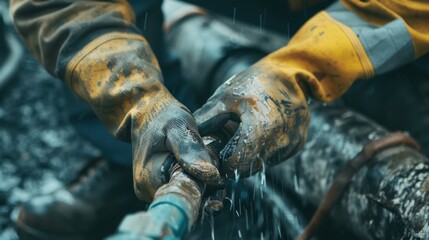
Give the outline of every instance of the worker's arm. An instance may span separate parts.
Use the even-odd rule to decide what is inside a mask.
[[[264,163],[275,164],[285,160],[298,151],[305,141],[309,118],[306,95],[311,96],[323,102],[332,102],[346,92],[353,82],[359,79],[369,79],[375,75],[387,72],[416,59],[429,51],[429,3],[425,1],[385,0],[345,0],[336,3],[313,17],[301,28],[286,46],[270,54],[245,71],[223,84],[202,108],[195,113],[197,121],[204,126],[216,126],[210,122],[230,116],[232,120],[239,120],[241,124],[236,134],[223,150],[223,169],[232,177],[237,175],[246,176],[261,168]]]
[[[94,40],[104,35],[104,39],[111,38],[132,39],[141,38],[138,30],[133,24],[135,16],[131,8],[126,1],[122,0],[112,1],[83,1],[47,0],[43,1],[29,0],[11,0],[11,11],[16,28],[18,32],[27,46],[33,54],[44,66],[51,74],[61,79],[65,79],[68,64],[72,58],[86,46]]]
[[[121,0],[100,1],[38,0],[11,0],[11,10],[17,30],[31,51],[50,73],[65,81],[76,95],[87,103],[115,136],[122,140],[129,141],[133,144],[134,158],[134,176],[136,193],[142,199],[150,201],[156,189],[160,184],[160,164],[149,160],[158,153],[172,152],[183,168],[199,179],[214,186],[221,181],[218,171],[210,162],[210,157],[198,133],[195,121],[189,110],[176,100],[164,86],[161,71],[148,43],[138,32],[134,24],[134,14],[127,1]],[[153,2],[160,7],[161,1]]]
[[[305,24],[291,40],[287,46],[271,54],[266,58],[283,66],[302,69],[305,77],[301,77],[297,80],[304,82],[309,88],[309,93],[317,99],[326,102],[334,101],[344,93],[355,80],[369,78],[390,71],[414,60],[425,54],[429,51],[429,2],[424,1],[404,0],[344,0],[336,3],[324,11],[316,15]]]

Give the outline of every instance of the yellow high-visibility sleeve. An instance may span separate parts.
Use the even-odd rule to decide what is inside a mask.
[[[263,61],[268,61],[282,68],[284,78],[294,78],[307,89],[309,94],[319,100],[326,102],[334,101],[344,94],[354,81],[361,79],[368,79],[374,76],[390,71],[415,60],[429,51],[429,2],[417,1],[347,0],[334,3],[328,9],[317,14],[304,24],[291,40],[288,45],[267,56]]]

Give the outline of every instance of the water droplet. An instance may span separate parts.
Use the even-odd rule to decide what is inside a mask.
[[[214,240],[215,240],[215,236],[214,225],[214,219],[212,214],[210,218],[211,233],[211,239]]]
[[[235,177],[235,181],[238,182],[240,175],[238,172],[238,169],[235,169],[234,172]]]
[[[329,124],[323,124],[322,126],[322,130],[325,131],[329,131],[330,127]]]
[[[377,133],[375,132],[373,132],[368,135],[368,139],[373,140],[375,140],[377,137]]]

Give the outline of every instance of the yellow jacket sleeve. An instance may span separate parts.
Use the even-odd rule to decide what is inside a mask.
[[[23,40],[32,53],[44,66],[51,74],[64,80],[66,72],[66,66],[73,57],[87,45],[94,40],[103,36],[104,39],[113,39],[116,35],[123,40],[125,35],[132,39],[138,39],[139,31],[134,24],[135,16],[130,6],[126,0],[113,0],[109,1],[85,0],[72,1],[62,0],[11,0],[11,12],[16,29]],[[112,33],[112,36],[104,36]]]
[[[295,78],[314,98],[326,102],[330,102],[339,98],[350,86],[356,79],[367,79],[379,74],[385,73],[414,60],[429,52],[429,2],[424,1],[386,0],[343,0],[335,3],[325,10],[319,13],[312,18],[296,33],[287,46],[267,56],[263,61],[279,66],[284,78]]]

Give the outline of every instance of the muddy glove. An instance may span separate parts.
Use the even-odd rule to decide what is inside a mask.
[[[255,65],[230,79],[220,86],[206,104],[194,114],[202,129],[208,126],[218,126],[220,121],[224,123],[226,119],[241,122],[234,135],[222,151],[220,156],[223,161],[221,165],[222,169],[227,176],[231,178],[239,176],[246,177],[261,169],[263,162],[272,165],[282,162],[295,153],[305,143],[310,116],[305,93],[296,76],[291,75],[295,69],[285,69],[273,64],[268,60],[262,60]]]
[[[140,35],[121,33],[109,33],[94,40],[83,49],[68,63],[66,81],[77,95],[89,104],[97,115],[117,138],[126,141],[131,141],[133,148],[133,166],[135,191],[140,200],[151,201],[155,192],[162,184],[160,175],[162,163],[152,161],[154,155],[167,155],[172,152],[182,168],[196,178],[210,185],[222,185],[222,180],[216,167],[211,164],[209,154],[205,148],[197,129],[195,120],[189,110],[174,98],[164,86],[159,66],[146,41]]]
[[[304,24],[286,46],[270,54],[247,70],[223,84],[209,101],[195,114],[197,121],[202,127],[219,126],[219,120],[232,119],[240,122],[240,126],[235,135],[223,150],[223,170],[232,178],[234,170],[243,177],[261,168],[261,163],[275,164],[287,159],[304,144],[309,118],[309,114],[305,94],[324,102],[331,102],[341,97],[356,80],[367,79],[393,69],[410,60],[413,50],[410,44],[406,27],[397,27],[394,32],[391,27],[394,23],[400,25],[404,21],[398,21],[403,5],[395,3],[374,1],[370,4],[360,1],[340,1],[324,11],[317,14]],[[414,35],[417,56],[422,55],[423,38],[416,36],[424,29],[423,25],[412,24],[413,28],[410,32]],[[378,28],[364,22],[347,9],[357,10],[359,16],[377,23]],[[375,14],[369,6],[373,7],[384,14]],[[386,32],[383,38],[379,38],[381,32]],[[398,58],[400,52],[404,57]],[[345,25],[342,20],[351,25]],[[343,4],[349,5],[346,9]]]

